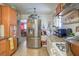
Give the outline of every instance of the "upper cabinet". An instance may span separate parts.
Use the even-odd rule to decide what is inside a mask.
[[[9,37],[9,22],[10,24],[9,20],[10,22],[10,16],[9,11],[10,13],[9,9],[11,9],[7,6],[2,6],[2,24],[4,27],[4,35],[5,37]]]
[[[16,9],[15,11],[12,7],[10,10],[10,20],[11,18],[10,23],[12,25],[17,25],[17,21],[15,20],[17,20],[17,16]]]
[[[63,20],[64,22],[62,23],[66,24],[79,23],[79,10],[75,9],[71,11],[70,12],[63,16]]]
[[[64,8],[64,4],[63,3],[59,3],[58,5],[57,3],[56,11],[56,15],[57,15],[61,12],[62,12]]]
[[[9,6],[5,5],[2,5],[1,8],[1,20],[0,20],[2,25],[4,26],[4,36],[6,37],[10,37],[10,32],[11,34],[14,30],[14,28],[17,24],[17,14],[15,10]],[[12,29],[12,27],[13,27],[13,28]]]

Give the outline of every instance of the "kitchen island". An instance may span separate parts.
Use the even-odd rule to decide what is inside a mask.
[[[66,39],[66,40],[68,43],[71,51],[74,56],[79,56],[79,40],[76,39],[79,39],[79,38],[75,38],[73,37],[70,39]],[[74,39],[73,40],[73,38],[74,38]]]

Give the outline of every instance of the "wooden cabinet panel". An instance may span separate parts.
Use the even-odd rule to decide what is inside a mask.
[[[4,52],[2,52],[0,56],[6,56],[5,50]]]
[[[13,11],[14,10],[10,9],[10,25],[13,25],[14,23],[14,18]]]
[[[13,10],[13,15],[14,25],[17,25],[17,16],[16,18],[17,15],[15,10]]]
[[[79,56],[79,46],[75,45],[76,44],[71,44],[71,50],[73,54],[73,55],[78,56]]]
[[[4,35],[6,38],[11,37],[10,34],[10,29],[11,25],[16,26],[17,26],[17,21],[16,17],[17,19],[16,12],[16,11],[9,6],[3,5],[5,6],[1,6],[0,11],[0,18],[1,16],[0,20],[0,24],[3,24],[4,26]],[[7,39],[0,41],[0,55],[11,55],[17,48],[17,42],[16,38],[13,39],[14,43],[14,49],[12,50],[10,50],[10,41],[8,39],[6,40]],[[12,35],[12,37],[13,37],[13,36]],[[4,46],[1,46],[2,45]],[[6,52],[6,53],[5,54],[5,52]]]
[[[69,24],[78,23],[79,21],[79,10],[73,10],[69,12],[65,15],[64,14],[63,20],[64,24]]]
[[[9,39],[8,41],[8,47],[9,45],[8,51],[8,55],[12,55],[13,53],[17,48],[17,42],[16,38],[11,39],[13,40],[13,44],[14,48],[12,50],[11,47],[10,43],[11,43]]]
[[[16,17],[17,19],[16,15],[16,11],[8,6],[2,6],[2,23],[4,26],[4,35],[7,37],[11,36],[10,35],[10,26],[13,25],[17,25],[17,21]]]
[[[17,40],[18,39],[14,38],[14,42],[15,50],[17,49]]]
[[[7,55],[7,43],[6,39],[2,40],[0,42],[0,55]]]
[[[63,3],[59,3],[58,5],[57,3],[56,11],[56,15],[57,15],[61,12],[62,12],[64,8],[64,4]]]
[[[2,6],[2,23],[4,26],[4,33],[5,37],[9,37],[9,22],[10,24],[9,20],[9,16],[10,18],[9,13],[9,7],[7,6]]]
[[[16,11],[15,10],[11,8],[10,11],[10,24],[12,25],[16,25],[17,24],[16,20],[17,22],[16,15]]]
[[[9,56],[13,54],[13,53],[17,48],[17,40],[18,39],[14,38],[13,37],[14,49],[11,50],[10,47],[11,47],[10,44],[10,40],[4,39],[0,41],[0,56]]]

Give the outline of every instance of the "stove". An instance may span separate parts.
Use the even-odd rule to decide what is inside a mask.
[[[52,45],[53,49],[52,47],[53,50],[51,51],[56,52],[52,54],[55,54],[57,56],[66,56],[67,55],[66,52],[66,43],[64,42],[53,42]]]

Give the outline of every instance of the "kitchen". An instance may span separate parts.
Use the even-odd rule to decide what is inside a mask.
[[[34,4],[28,3],[29,4],[25,3],[18,3],[20,4],[14,3],[9,3],[5,4],[0,4],[0,18],[1,16],[0,23],[0,56],[7,56],[5,55],[10,56],[14,55],[16,56],[21,54],[22,56],[27,56],[27,54],[34,56],[33,55],[35,54],[36,56],[40,56],[40,53],[42,57],[43,56],[43,52],[46,54],[44,55],[46,56],[79,56],[79,50],[78,52],[79,44],[79,17],[78,19],[79,15],[79,6],[78,8],[79,4],[78,3],[74,4],[75,3],[39,3],[35,4],[34,2]],[[34,53],[31,54],[30,50],[31,51],[33,50]],[[41,50],[45,48],[45,52],[44,51],[44,49],[42,52]],[[53,10],[52,13],[48,11]],[[45,7],[49,7],[51,9],[49,9]],[[21,23],[22,25],[20,29],[20,27]],[[23,46],[23,42],[24,44],[26,46]],[[19,51],[19,49],[20,45],[21,47]],[[25,24],[26,25],[28,26],[26,28]],[[23,31],[21,34],[21,30]],[[36,20],[37,18],[39,20]],[[25,7],[26,5],[26,9]],[[34,18],[35,20],[33,20]],[[24,23],[25,25],[23,25]],[[22,47],[21,45],[22,43]],[[39,52],[41,51],[41,53]],[[27,43],[24,43],[25,42]],[[23,47],[25,48],[22,48]],[[27,53],[26,52],[27,50]],[[23,55],[22,54],[23,52]]]
[[[60,45],[59,49],[61,50],[64,50],[65,52],[65,54],[59,53],[62,55],[67,55],[71,56],[69,55],[74,56],[72,55],[77,56],[79,55],[78,50],[79,46],[78,48],[79,41],[78,43],[79,35],[79,24],[78,26],[79,22],[78,24],[79,18],[78,20],[79,15],[78,8],[78,4],[74,4],[73,2],[73,4],[69,3],[70,4],[65,4],[63,7],[63,4],[58,4],[56,11],[57,13],[57,17],[56,15],[55,19],[54,23],[55,22],[53,25],[54,29],[53,28],[54,32],[52,33],[56,36],[51,36],[51,40],[51,41],[50,40],[51,44],[52,48],[54,45],[52,44],[55,43],[56,46],[56,44],[60,44],[59,47]],[[56,51],[52,52],[58,54],[58,52]],[[63,48],[64,44],[66,46]],[[54,42],[54,38],[55,38],[55,42]],[[56,25],[57,20],[58,22]],[[63,44],[62,41],[61,40],[63,40]],[[61,45],[62,43],[63,45],[63,46]],[[53,41],[53,43],[51,42],[52,41]],[[50,50],[51,52],[51,47]],[[56,50],[55,48],[54,50]]]

